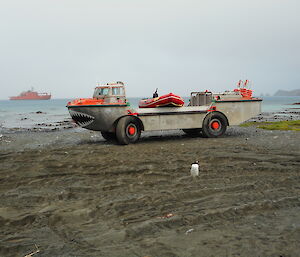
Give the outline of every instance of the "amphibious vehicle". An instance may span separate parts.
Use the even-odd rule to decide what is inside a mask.
[[[138,142],[142,131],[168,130],[181,129],[187,134],[192,135],[201,135],[205,137],[217,137],[221,136],[225,133],[227,126],[237,125],[257,115],[261,112],[261,105],[262,99],[256,98],[252,96],[252,90],[247,89],[247,80],[244,84],[240,81],[238,87],[231,91],[226,91],[222,93],[214,93],[207,91],[191,92],[188,105],[180,107],[175,106],[169,107],[141,108],[132,108],[127,100],[125,92],[125,87],[122,82],[110,83],[96,87],[92,98],[82,98],[74,100],[68,103],[67,107],[72,118],[78,125],[89,130],[100,131],[103,137],[108,140],[115,139],[121,144],[128,144]]]

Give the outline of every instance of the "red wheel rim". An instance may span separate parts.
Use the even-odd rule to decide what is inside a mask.
[[[213,121],[211,125],[212,129],[217,130],[221,127],[220,126],[219,122],[215,121]]]
[[[134,135],[136,132],[136,128],[134,126],[130,126],[129,125],[128,130],[129,135]]]

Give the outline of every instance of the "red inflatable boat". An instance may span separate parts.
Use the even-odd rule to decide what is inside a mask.
[[[174,106],[176,107],[180,107],[184,105],[184,99],[179,96],[172,93],[170,93],[159,97],[148,99],[146,99],[140,100],[139,105],[140,108],[146,108],[165,107],[170,107]]]

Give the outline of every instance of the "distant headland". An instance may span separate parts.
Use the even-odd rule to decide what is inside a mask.
[[[296,89],[296,90],[287,91],[283,90],[279,90],[273,95],[276,96],[300,96],[300,89]]]

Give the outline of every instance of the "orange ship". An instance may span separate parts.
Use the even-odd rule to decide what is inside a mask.
[[[45,93],[40,93],[33,91],[33,89],[29,90],[25,92],[23,92],[18,96],[13,96],[8,99],[12,100],[49,100],[51,98],[51,94]]]

